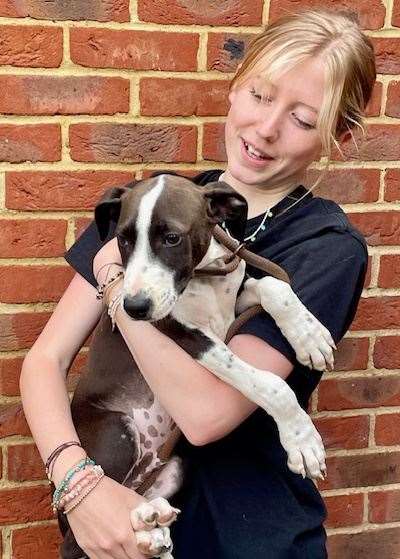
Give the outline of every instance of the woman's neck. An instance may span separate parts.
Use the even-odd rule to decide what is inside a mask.
[[[219,180],[223,180],[227,183],[246,199],[248,206],[248,219],[259,215],[263,213],[268,209],[272,208],[294,190],[300,184],[298,181],[285,184],[277,185],[268,188],[251,185],[247,185],[237,180],[231,176],[228,170],[227,170],[221,175]]]

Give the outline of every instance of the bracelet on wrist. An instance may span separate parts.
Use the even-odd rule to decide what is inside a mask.
[[[125,273],[121,270],[120,270],[107,281],[103,283],[98,285],[96,298],[100,300],[103,299],[104,296],[107,290],[111,288],[111,286],[115,284],[124,274]]]
[[[66,449],[74,445],[78,446],[82,448],[81,442],[76,441],[69,441],[61,444],[52,451],[47,460],[45,466],[46,474],[50,483],[52,482],[53,471],[55,463],[60,454]]]
[[[53,497],[52,503],[53,511],[55,512],[57,511],[59,502],[64,492],[69,489],[69,483],[74,474],[82,470],[88,465],[95,465],[95,462],[87,456],[85,458],[79,461],[76,465],[69,469],[65,476],[58,486],[54,492]]]

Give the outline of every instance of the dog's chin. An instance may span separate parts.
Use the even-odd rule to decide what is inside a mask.
[[[151,322],[155,322],[163,319],[168,316],[177,302],[178,296],[175,292],[170,292],[167,294],[165,294],[161,301],[158,304],[153,301],[153,309],[150,316],[146,319]]]

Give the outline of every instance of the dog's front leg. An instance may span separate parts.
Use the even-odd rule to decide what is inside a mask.
[[[325,370],[329,367],[333,369],[333,351],[336,347],[330,333],[305,306],[294,292],[288,283],[270,276],[258,280],[251,278],[246,281],[243,291],[237,303],[237,311],[241,312],[250,305],[261,304],[264,309],[273,318],[283,334],[292,346],[296,353],[297,360],[304,365],[319,370]]]
[[[213,346],[197,357],[197,361],[214,373],[217,377],[235,387],[247,397],[259,405],[269,414],[273,417],[277,424],[281,443],[288,454],[288,466],[293,472],[308,475],[313,478],[323,478],[326,472],[325,457],[325,452],[322,440],[311,419],[308,415],[300,406],[293,391],[282,378],[268,371],[256,369],[239,358],[222,342],[213,337]]]

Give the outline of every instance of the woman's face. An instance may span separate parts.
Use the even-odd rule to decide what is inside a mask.
[[[318,58],[310,58],[279,77],[271,85],[258,76],[250,76],[246,82],[230,92],[229,99],[231,104],[225,127],[225,137],[228,162],[227,172],[233,182],[257,186],[271,188],[275,186],[289,187],[298,183],[309,164],[321,155],[321,140],[316,128],[317,116],[322,104],[324,92],[324,66]]]

